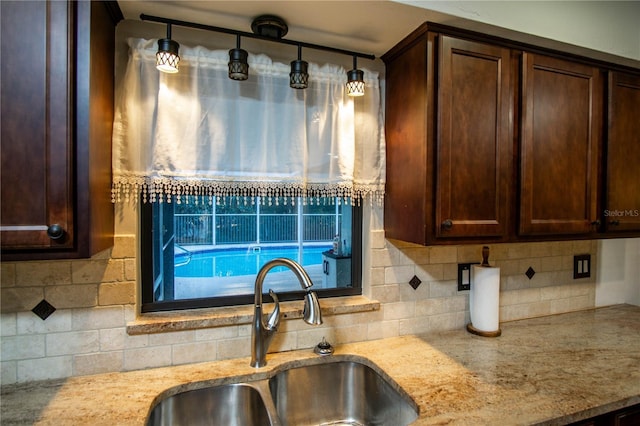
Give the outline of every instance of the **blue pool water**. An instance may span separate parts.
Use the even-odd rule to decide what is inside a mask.
[[[254,247],[238,249],[219,249],[193,253],[189,263],[175,267],[175,277],[224,277],[248,275],[256,275],[261,267],[270,260],[281,257],[293,259],[303,266],[318,265],[322,264],[322,252],[327,251],[331,247],[305,247],[301,257],[298,247]],[[186,255],[180,254],[175,257],[176,264],[182,263]],[[274,268],[273,271],[286,270],[283,268]]]

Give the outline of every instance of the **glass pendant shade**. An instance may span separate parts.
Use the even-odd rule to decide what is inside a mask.
[[[228,51],[229,52],[228,75],[230,79],[237,80],[248,80],[248,74],[249,66],[247,61],[248,57],[248,52],[240,48],[235,48]]]
[[[178,67],[180,59],[178,54],[179,50],[179,44],[175,41],[169,38],[166,38],[158,40],[158,50],[156,54],[156,68],[161,71],[167,73],[177,73],[179,69]]]
[[[301,89],[306,89],[308,86],[308,81],[309,77],[308,70],[308,62],[299,59],[297,60],[291,61],[290,84],[290,88]]]
[[[346,85],[347,95],[352,96],[363,96],[365,91],[364,74],[363,70],[355,69],[349,70],[347,74],[348,79]]]

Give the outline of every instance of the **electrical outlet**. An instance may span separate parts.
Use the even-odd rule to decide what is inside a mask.
[[[573,278],[577,279],[590,277],[591,273],[591,258],[590,254],[584,254],[582,255],[574,255],[574,271]]]
[[[475,262],[473,263],[464,263],[458,264],[458,291],[470,290],[471,276],[471,264],[479,264],[479,262]]]

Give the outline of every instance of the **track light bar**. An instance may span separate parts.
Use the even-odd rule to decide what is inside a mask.
[[[372,60],[376,59],[374,55],[325,46],[316,44],[278,38],[247,32],[225,28],[172,19],[149,15],[141,14],[140,19],[144,21],[154,22],[173,25],[222,33],[274,42],[302,47],[310,49],[327,51],[344,55]]]

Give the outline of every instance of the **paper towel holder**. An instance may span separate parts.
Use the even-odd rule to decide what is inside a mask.
[[[485,331],[479,330],[473,327],[473,326],[470,322],[466,327],[468,332],[478,335],[482,337],[499,337],[501,334],[501,329],[499,328],[498,330],[494,331]]]
[[[471,321],[466,327],[468,332],[484,337],[497,337],[501,335],[501,330],[498,325],[498,329],[493,331],[488,331],[480,330],[474,327]],[[482,251],[482,260],[481,267],[490,267],[489,261],[488,261],[490,250],[488,246],[483,246]]]

